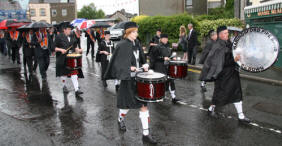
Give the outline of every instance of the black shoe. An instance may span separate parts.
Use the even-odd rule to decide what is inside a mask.
[[[118,92],[120,86],[118,85],[116,85],[115,88],[116,92]]]
[[[172,99],[172,103],[175,104],[177,104],[180,100],[181,102],[181,99],[173,98]]]
[[[63,87],[63,92],[66,93],[68,93],[69,92],[66,86]]]
[[[206,92],[207,90],[205,86],[201,86],[201,88],[202,92]]]
[[[103,86],[106,88],[108,86],[106,81],[105,80],[101,81],[103,82]]]
[[[143,142],[146,142],[152,144],[157,144],[157,141],[153,139],[150,135],[145,136],[144,134],[142,138]]]
[[[83,94],[84,93],[80,90],[77,90],[75,93],[76,96]]]
[[[79,95],[76,94],[75,97],[77,101],[83,101],[83,98]]]
[[[124,121],[125,120],[120,120],[122,121],[118,121],[118,124],[120,131],[124,131],[125,132],[126,131],[126,127]]]
[[[251,120],[245,117],[244,119],[239,119],[238,117],[238,121],[241,123],[245,124],[249,124],[251,121]]]

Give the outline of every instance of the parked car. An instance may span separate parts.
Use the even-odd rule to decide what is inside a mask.
[[[108,29],[110,32],[111,36],[111,40],[121,40],[123,35],[124,28],[124,24],[127,22],[121,22],[113,26]]]

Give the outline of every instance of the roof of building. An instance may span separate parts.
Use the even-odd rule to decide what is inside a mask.
[[[109,18],[117,14],[117,13],[121,13],[123,15],[128,18],[131,18],[137,15],[138,14],[134,14],[128,13],[124,10],[126,9],[122,9],[122,10],[117,11],[114,13],[110,15],[107,15],[108,19]]]
[[[0,3],[0,10],[18,10],[22,9],[22,8],[19,2],[17,1],[10,2],[7,0],[1,0]]]

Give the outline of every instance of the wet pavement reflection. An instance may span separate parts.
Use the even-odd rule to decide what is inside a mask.
[[[89,57],[83,56],[83,71],[86,79],[79,79],[81,89],[84,93],[81,100],[75,97],[74,91],[70,79],[67,82],[70,93],[64,94],[59,79],[55,77],[55,58],[51,58],[51,63],[48,72],[47,82],[42,81],[39,72],[33,76],[26,75],[20,66],[14,67],[0,68],[0,123],[1,145],[98,145],[106,146],[111,145],[130,146],[143,145],[141,125],[137,110],[131,110],[126,118],[127,131],[124,133],[119,132],[117,122],[116,94],[113,80],[108,82],[108,88],[103,88],[100,76],[100,65]],[[280,130],[282,129],[282,117],[281,113],[282,101],[281,97],[282,93],[281,87],[277,86],[268,85],[251,81],[242,80],[242,87],[244,95],[244,108],[246,115],[252,119],[255,123],[248,125],[243,125],[238,123],[233,105],[227,106],[219,110],[222,116],[218,119],[211,118],[207,114],[206,109],[210,104],[213,91],[213,83],[207,83],[207,93],[201,92],[200,83],[198,80],[199,74],[190,71],[188,77],[184,80],[176,80],[176,95],[186,101],[188,105],[175,105],[171,103],[169,93],[164,102],[149,104],[151,122],[150,125],[152,135],[159,141],[159,145],[175,146],[176,145],[198,145],[202,146],[211,145],[268,145],[277,146],[282,143],[282,135]],[[5,58],[0,58],[1,62],[8,60]]]

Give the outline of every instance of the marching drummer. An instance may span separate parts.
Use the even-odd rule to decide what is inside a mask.
[[[153,52],[152,58],[153,56],[154,58],[154,62],[152,62],[152,69],[156,72],[162,73],[166,75],[168,74],[168,62],[170,59],[171,54],[172,56],[172,52],[169,46],[168,39],[168,35],[166,34],[161,34],[160,37],[160,41],[159,45],[156,46]],[[181,100],[177,98],[176,99],[175,90],[175,86],[174,79],[168,77],[167,86],[170,92],[172,99],[172,101],[174,104],[179,102]]]
[[[56,60],[56,75],[57,77],[61,77],[61,81],[63,86],[63,91],[64,93],[68,93],[69,92],[66,85],[66,78],[70,76],[75,90],[75,94],[78,99],[79,97],[79,95],[84,93],[79,89],[78,77],[84,78],[83,77],[83,75],[77,70],[70,70],[66,68],[66,63],[65,58],[66,60],[66,54],[70,51],[78,53],[82,53],[82,49],[78,48],[77,46],[77,42],[73,36],[72,38],[71,32],[72,26],[67,22],[61,24],[62,29],[62,33],[59,34],[56,38],[55,42]]]
[[[135,77],[135,73],[138,69],[142,67],[147,72],[149,65],[145,65],[146,61],[142,48],[137,45],[135,41],[138,35],[138,25],[134,22],[127,22],[124,27],[125,33],[124,38],[126,39],[120,41],[116,46],[115,51],[111,59],[105,75],[105,79],[117,79],[121,80],[120,87],[118,91],[117,98],[117,106],[119,109],[118,124],[121,131],[126,131],[126,127],[124,122],[126,115],[130,109],[140,109],[139,116],[142,124],[143,130],[143,138],[142,136],[143,141],[149,143],[156,144],[156,141],[150,136],[149,131],[149,111],[147,105],[147,103],[139,101],[135,98],[136,92],[136,87],[134,77]]]
[[[104,76],[105,73],[109,62],[113,53],[114,49],[114,44],[110,39],[110,32],[108,31],[103,32],[105,33],[105,38],[101,43],[98,49],[100,55],[102,71],[101,78],[102,76],[103,86],[106,87],[107,87],[107,83],[103,76]],[[96,57],[98,57],[97,55]]]
[[[206,70],[206,74],[203,79],[205,81],[215,81],[214,94],[213,92],[212,103],[208,110],[209,115],[214,117],[218,117],[215,111],[215,107],[220,107],[225,105],[233,103],[237,112],[239,122],[248,123],[251,121],[244,115],[242,105],[242,92],[240,78],[239,73],[236,68],[236,62],[241,58],[237,55],[234,60],[232,53],[232,50],[228,44],[228,36],[229,34],[226,26],[221,26],[217,28],[218,39],[214,45],[213,45],[205,63]]]

